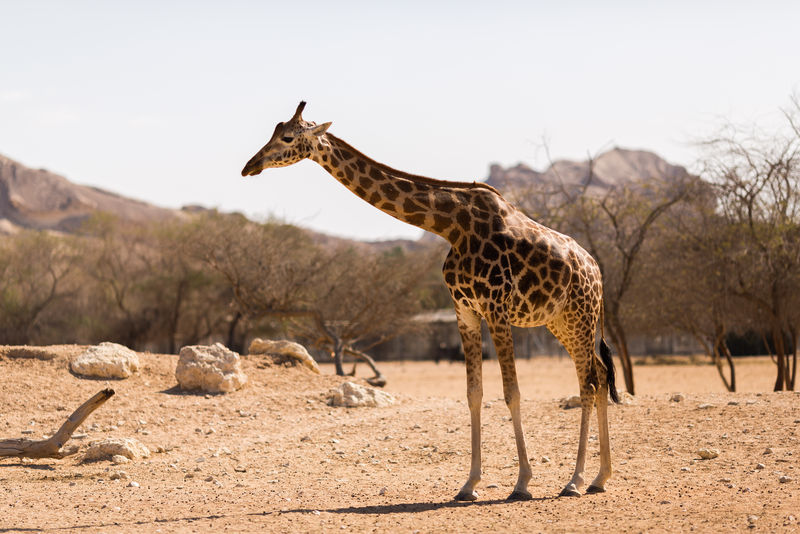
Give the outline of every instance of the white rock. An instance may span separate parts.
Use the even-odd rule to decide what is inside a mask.
[[[110,459],[116,455],[120,455],[130,459],[145,458],[150,456],[150,451],[146,446],[137,440],[130,438],[107,438],[107,439],[90,442],[87,450],[82,461],[89,461],[106,459]]]
[[[569,409],[574,408],[581,407],[581,398],[577,394],[573,396],[563,398],[560,402],[560,407],[564,409]]]
[[[251,343],[248,350],[248,354],[273,354],[287,356],[294,359],[315,373],[320,374],[321,372],[315,360],[302,345],[290,341],[282,340],[266,340],[259,338],[255,338]]]
[[[337,388],[332,389],[329,393],[329,404],[333,406],[354,407],[381,407],[394,404],[395,400],[393,396],[385,392],[368,387],[365,387],[348,381],[343,383]]]
[[[697,454],[703,459],[711,459],[715,458],[719,456],[719,449],[714,449],[702,448],[697,451]]]
[[[702,410],[715,408],[716,407],[714,404],[708,403],[702,403],[697,406],[697,409]]]
[[[779,478],[779,482],[781,483],[785,483],[792,482],[793,479],[789,476],[784,475]]]
[[[130,459],[126,456],[119,454],[114,454],[111,458],[112,462],[117,465],[122,464],[129,463]]]
[[[96,378],[112,378],[121,379],[129,377],[140,368],[138,355],[133,351],[121,345],[108,342],[104,342],[98,345],[89,348],[70,363],[71,371],[78,375]]]
[[[128,487],[131,487],[136,488],[140,487],[139,483],[134,481],[131,481],[128,485]]]
[[[176,378],[181,388],[189,390],[199,390],[212,393],[225,393],[234,391],[244,386],[247,381],[247,377],[241,369],[239,355],[216,342],[213,346],[186,346],[181,349],[180,356],[175,373]]]

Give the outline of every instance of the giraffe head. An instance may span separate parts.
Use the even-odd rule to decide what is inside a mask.
[[[306,103],[301,101],[290,121],[278,123],[268,143],[251,158],[242,171],[242,176],[257,175],[264,169],[291,165],[311,156],[319,143],[319,137],[323,135],[330,126],[330,122],[319,125],[303,120],[301,115]]]

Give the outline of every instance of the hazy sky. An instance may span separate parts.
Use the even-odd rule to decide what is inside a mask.
[[[299,100],[308,100],[305,119],[333,123],[331,131],[378,161],[403,170],[444,179],[473,180],[486,178],[490,162],[547,167],[542,145],[545,138],[554,158],[578,158],[615,146],[651,149],[674,163],[690,165],[697,154],[690,142],[712,130],[722,120],[771,122],[800,86],[800,2],[603,1],[487,1],[319,2],[311,0],[274,2],[66,1],[0,1],[0,152],[29,166],[47,168],[71,179],[171,208],[195,203],[266,218],[269,214],[332,234],[364,238],[417,237],[422,231],[394,220],[358,199],[315,164],[309,161],[246,179],[239,175],[244,164],[267,140],[277,122],[290,118]]]

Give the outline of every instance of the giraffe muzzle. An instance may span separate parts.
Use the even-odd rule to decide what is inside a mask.
[[[260,164],[260,162],[251,160],[246,164],[241,173],[243,177],[250,176],[254,176],[260,174],[264,168]]]

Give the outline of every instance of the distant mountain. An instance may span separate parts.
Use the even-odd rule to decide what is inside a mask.
[[[565,186],[586,186],[592,170],[590,188],[601,190],[617,185],[657,178],[668,180],[680,180],[688,175],[688,171],[683,167],[670,164],[656,154],[648,151],[615,148],[595,157],[592,161],[580,161],[560,160],[551,164],[549,168],[542,172],[534,170],[522,163],[506,169],[496,164],[492,165],[486,183],[495,187],[501,191],[512,191],[538,184],[543,185],[555,184],[561,181]]]
[[[113,214],[123,220],[134,222],[144,222],[169,219],[182,216],[182,211],[157,207],[147,203],[128,198],[97,188],[75,184],[63,177],[43,169],[31,169],[0,154],[0,233],[12,233],[20,228],[43,229],[70,233],[76,231],[84,221],[94,213],[101,212]]]
[[[0,235],[14,233],[21,229],[37,229],[68,233],[75,233],[87,218],[98,212],[112,214],[124,221],[135,223],[144,223],[189,217],[212,210],[196,205],[189,205],[180,210],[161,208],[145,202],[132,199],[94,187],[78,185],[59,175],[43,169],[32,169],[0,154]],[[412,251],[425,247],[418,242],[410,240],[399,240],[368,242],[361,242],[306,230],[316,243],[326,247],[353,246],[384,252],[397,248]]]

